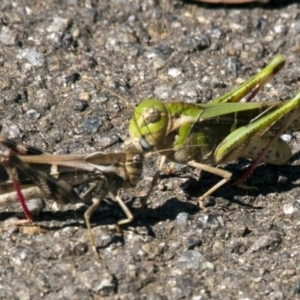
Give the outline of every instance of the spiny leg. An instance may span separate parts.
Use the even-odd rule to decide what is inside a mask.
[[[93,203],[89,208],[88,208],[84,214],[84,219],[85,217],[86,224],[89,234],[92,249],[98,259],[100,259],[100,256],[97,250],[97,248],[95,242],[94,236],[93,234],[91,225],[90,220],[93,213],[99,206],[101,202],[101,199],[95,198],[92,199]]]
[[[120,225],[127,224],[133,221],[134,219],[134,217],[130,210],[124,202],[121,197],[121,193],[119,190],[118,192],[115,198],[116,198],[117,201],[126,215],[127,218],[120,221],[116,224],[116,228],[118,232],[122,233],[122,229],[121,229]]]
[[[9,163],[4,160],[3,165],[9,167],[8,170],[10,176],[15,175],[10,166],[12,164],[23,173],[27,175],[39,188],[43,192],[46,197],[51,198],[57,201],[57,202],[65,204],[70,203],[74,204],[82,202],[82,200],[76,193],[72,187],[67,182],[63,180],[57,179],[41,171],[33,169],[26,163],[21,160],[17,155],[10,151],[4,154],[9,158]],[[90,221],[91,216],[94,211],[100,204],[100,199],[92,199],[95,201],[92,205],[85,213],[85,218],[87,226],[89,231],[91,243],[94,252],[99,258],[99,255],[96,248],[94,239],[91,228]],[[15,179],[15,176],[12,177]],[[17,180],[18,186],[19,184]],[[23,195],[21,194],[24,199]]]
[[[93,251],[95,253],[96,257],[100,259],[100,256],[97,250],[93,233],[90,221],[91,217],[94,212],[99,206],[101,202],[101,199],[95,198],[93,198],[93,203],[87,210],[84,215],[84,216],[88,230]],[[120,226],[121,225],[129,223],[133,221],[134,217],[133,215],[121,198],[120,193],[121,192],[118,192],[116,198],[117,201],[123,210],[127,217],[127,219],[122,220],[117,223],[116,226],[117,231],[121,233],[123,232]]]
[[[21,223],[32,222],[32,215],[28,209],[23,195],[20,187],[20,183],[18,179],[18,176],[16,171],[16,167],[13,167],[10,165],[11,163],[12,152],[8,150],[7,151],[6,150],[1,158],[1,162],[5,168],[13,184],[15,190],[18,196],[19,201],[24,212],[27,220],[23,220],[19,222]]]
[[[295,97],[281,106],[275,110],[252,122],[233,131],[219,144],[214,153],[214,159],[216,163],[222,163],[233,160],[240,157],[246,157],[247,159],[247,155],[243,156],[245,149],[249,148],[249,146],[257,144],[258,142],[269,129],[281,118],[291,112],[292,114],[286,124],[287,128],[290,124],[297,116],[300,105],[300,91]],[[273,143],[276,141],[275,139],[271,142]],[[265,146],[261,148],[262,150]]]
[[[261,152],[257,158],[243,174],[237,182],[237,186],[242,186],[244,181],[248,178],[253,171],[262,160],[269,150],[285,131],[297,116],[299,116],[299,111],[300,109],[296,109],[293,113],[289,118],[282,126],[278,131],[274,137],[272,137],[267,145]]]
[[[228,102],[232,103],[234,102],[238,102],[250,92],[250,94],[247,98],[246,102],[251,101],[256,95],[273,76],[275,76],[284,65],[285,63],[285,59],[282,55],[278,54],[271,61],[265,68],[256,74],[251,78],[233,90],[220,97],[215,99],[210,102],[213,103],[223,103]]]
[[[13,184],[14,183],[10,181],[8,182],[4,182],[0,184],[0,207],[5,206],[6,206],[12,203],[19,202],[18,194],[15,189]],[[25,199],[44,198],[45,196],[44,192],[37,186],[33,184],[21,184],[20,187],[22,194],[24,198]]]
[[[203,164],[200,163],[195,161],[191,161],[187,163],[188,165],[219,176],[224,178],[211,188],[204,194],[198,199],[200,208],[204,210],[204,211],[208,211],[207,210],[204,204],[204,199],[210,195],[219,188],[231,179],[232,175],[230,172],[220,169]],[[159,177],[160,172],[165,164],[168,157],[164,156],[161,159],[159,168],[157,172],[156,172],[154,176],[151,184],[151,188],[149,192],[150,195],[150,193],[155,184],[156,184]],[[142,207],[147,204],[145,203],[147,202],[143,203],[142,202]]]
[[[150,187],[146,195],[142,197],[141,202],[141,206],[138,210],[138,211],[134,216],[126,205],[121,198],[120,193],[119,191],[117,195],[116,199],[123,210],[127,217],[128,218],[120,221],[116,224],[116,228],[118,232],[122,232],[122,228],[118,225],[121,225],[129,223],[133,221],[135,217],[139,216],[144,210],[147,206],[147,201],[155,185],[156,185],[159,178],[160,172],[161,171],[157,170],[152,179]]]
[[[254,145],[258,146],[262,141],[263,136],[279,119],[287,114],[287,113],[292,112],[292,113],[282,126],[274,137],[270,138],[266,145],[260,147],[262,151],[255,160],[254,162],[238,182],[239,186],[243,187],[242,183],[259,163],[263,160],[266,154],[276,142],[280,136],[297,117],[299,115],[300,93],[298,93],[295,97],[279,108],[247,125],[240,127],[232,132],[220,143],[215,151],[214,156],[216,162],[221,163],[225,161],[229,161],[241,157],[248,157],[244,153],[250,145]],[[276,163],[277,158],[270,161]],[[284,142],[283,145],[287,145]]]
[[[279,65],[275,68],[272,69],[272,73],[271,71],[268,75],[266,73],[265,75],[253,90],[248,96],[245,102],[249,102],[257,95],[260,90],[262,90],[266,83],[276,75],[283,66],[284,65],[284,61],[281,61]],[[270,65],[272,63],[271,61]],[[264,72],[264,70],[261,71]],[[274,60],[275,62],[275,59]],[[268,66],[267,67],[268,69]]]
[[[143,211],[147,206],[147,201],[155,185],[156,185],[160,175],[160,170],[157,170],[154,175],[152,179],[150,187],[146,195],[144,196],[143,197],[141,203],[141,207],[138,214],[140,214],[142,210]]]

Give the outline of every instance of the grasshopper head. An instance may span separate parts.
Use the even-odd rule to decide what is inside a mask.
[[[127,142],[123,151],[126,155],[125,167],[128,177],[128,185],[122,186],[125,187],[132,187],[136,186],[141,177],[143,169],[143,162],[144,158],[143,153],[132,144]]]
[[[137,144],[145,151],[149,151],[161,143],[166,134],[168,123],[168,112],[164,104],[160,101],[156,99],[146,99],[148,100],[143,100],[135,110],[129,126],[129,132],[132,139],[133,143]]]

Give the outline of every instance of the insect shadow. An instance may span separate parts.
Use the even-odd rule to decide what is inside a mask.
[[[297,181],[300,177],[300,170],[299,166],[291,165],[276,166],[263,164],[257,167],[247,180],[245,183],[254,189],[245,189],[237,187],[235,184],[246,169],[249,164],[248,160],[241,159],[238,164],[236,163],[228,164],[221,168],[232,173],[232,179],[213,193],[212,197],[221,197],[226,200],[245,206],[249,205],[237,200],[237,197],[248,196],[256,198],[259,194],[265,196],[271,193],[281,193],[291,191],[291,190],[300,186]],[[190,182],[186,182],[184,191],[192,197],[199,197],[206,191],[208,187],[212,186],[218,182],[219,178],[212,174],[206,172],[202,172],[199,180],[192,179],[191,177]],[[291,160],[292,161],[297,158],[294,155]],[[299,157],[300,153],[296,155]]]

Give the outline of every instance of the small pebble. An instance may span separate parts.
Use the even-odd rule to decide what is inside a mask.
[[[19,49],[19,54],[21,57],[21,58],[25,59],[33,66],[39,67],[43,66],[44,62],[44,56],[35,49],[33,48],[25,48],[20,50]]]

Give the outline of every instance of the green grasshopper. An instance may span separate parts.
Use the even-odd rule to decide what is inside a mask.
[[[53,199],[61,204],[71,204],[82,203],[91,204],[84,215],[89,234],[92,247],[94,252],[98,255],[91,227],[90,220],[93,213],[100,204],[101,200],[111,192],[115,197],[117,201],[122,208],[127,218],[116,223],[117,229],[121,225],[131,222],[134,218],[133,214],[122,200],[119,194],[119,189],[124,188],[135,187],[141,176],[143,165],[143,154],[133,146],[129,144],[121,153],[108,153],[96,152],[91,154],[75,155],[54,155],[48,154],[36,148],[16,143],[8,139],[0,138],[0,143],[10,149],[6,151],[0,156],[2,165],[0,165],[0,206],[13,202],[20,201],[28,220],[32,219],[24,200],[40,197]],[[150,195],[151,189],[145,197]]]
[[[276,55],[266,68],[232,91],[206,104],[190,104],[181,102],[169,103],[163,103],[155,98],[142,101],[135,110],[131,120],[129,129],[132,143],[146,152],[155,149],[163,156],[159,170],[167,159],[179,163],[183,163],[217,175],[224,178],[205,193],[199,200],[200,207],[204,208],[203,200],[224,184],[231,179],[232,174],[227,171],[210,166],[213,165],[226,163],[238,158],[247,158],[255,160],[251,168],[243,175],[238,184],[242,186],[242,182],[246,179],[257,164],[262,161],[270,164],[281,165],[286,163],[292,155],[289,147],[279,136],[291,125],[294,131],[300,129],[299,125],[296,119],[300,112],[300,92],[291,100],[281,102],[277,101],[234,103],[239,101],[251,92],[247,100],[250,101],[265,84],[271,78],[283,67],[285,60],[281,55]]]

